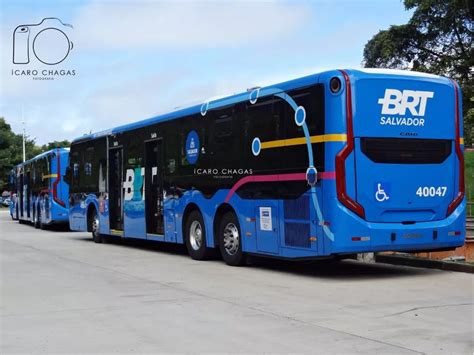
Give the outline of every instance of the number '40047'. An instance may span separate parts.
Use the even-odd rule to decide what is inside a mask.
[[[423,187],[419,186],[416,192],[416,195],[422,197],[437,197],[437,196],[441,197],[445,196],[447,191],[447,187],[445,186],[436,187],[432,186],[425,186]]]

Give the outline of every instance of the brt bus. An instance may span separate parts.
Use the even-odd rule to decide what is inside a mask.
[[[219,248],[225,262],[231,265],[243,264],[248,253],[292,259],[317,258],[378,251],[429,251],[453,249],[463,244],[465,235],[465,213],[461,95],[458,84],[446,78],[420,73],[384,70],[333,70],[270,86],[251,89],[245,92],[76,139],[71,146],[69,169],[70,181],[70,229],[91,232],[95,243],[109,235],[185,244],[192,259],[205,259],[214,248]]]
[[[11,169],[8,175],[8,188],[10,195],[9,213],[12,219],[16,220],[15,206],[17,197],[17,192],[16,171],[17,167],[15,165],[15,167]]]
[[[20,223],[28,222],[32,222],[36,228],[45,229],[48,225],[64,223],[68,223],[68,217],[69,207],[68,203],[69,187],[63,178],[67,168],[69,148],[56,148],[38,155],[31,159],[14,167],[12,180],[16,183],[16,198],[12,199],[13,205],[10,210],[12,214],[12,219],[18,219]]]

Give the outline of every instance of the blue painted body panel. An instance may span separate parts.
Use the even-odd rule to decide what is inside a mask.
[[[15,169],[22,169],[27,165],[32,163],[39,159],[52,156],[49,174],[56,176],[60,176],[59,181],[55,184],[56,178],[49,178],[47,191],[41,191],[30,194],[29,201],[26,193],[27,189],[26,185],[23,186],[23,203],[24,209],[22,215],[20,209],[20,194],[18,190],[16,196],[10,208],[10,212],[15,219],[30,222],[34,222],[35,216],[39,211],[39,220],[45,225],[60,223],[69,223],[69,186],[64,180],[68,163],[69,148],[57,148],[52,150],[42,153],[27,161],[16,166]],[[53,199],[53,188],[57,191],[57,199],[63,202],[64,206]]]
[[[463,245],[465,234],[465,199],[448,217],[445,210],[458,191],[459,163],[454,151],[455,138],[454,123],[454,90],[452,82],[446,78],[431,76],[415,76],[402,73],[375,73],[353,70],[347,72],[351,80],[353,112],[354,150],[345,161],[347,194],[358,201],[365,208],[366,218],[361,218],[341,204],[337,196],[335,178],[322,179],[301,197],[303,203],[309,203],[309,215],[301,218],[286,218],[290,211],[283,200],[248,200],[234,193],[227,203],[235,210],[241,229],[243,251],[256,254],[292,258],[313,258],[337,254],[391,250],[413,251],[452,248]],[[400,126],[381,125],[381,101],[387,89],[416,92],[434,92],[425,108],[423,125],[406,128],[420,138],[453,140],[453,152],[443,163],[418,165],[376,164],[361,153],[360,137],[400,137]],[[147,235],[143,200],[124,201],[124,237],[183,243],[183,213],[190,203],[196,204],[202,213],[209,247],[214,247],[213,225],[216,212],[231,191],[223,188],[208,199],[196,190],[185,191],[180,198],[165,198],[164,203],[164,236]],[[259,89],[261,96],[278,93],[318,83],[325,83],[325,134],[347,134],[344,80],[340,71],[329,71]],[[122,132],[178,118],[249,99],[249,92],[228,97],[79,138],[75,142]],[[70,225],[72,230],[87,230],[87,208],[92,203],[99,212],[101,234],[112,234],[109,225],[108,199],[100,201],[96,195],[90,195],[70,209]],[[335,173],[335,158],[346,142],[329,141],[325,143],[325,172]],[[448,187],[446,195],[427,199],[415,195],[418,186],[442,186]],[[380,180],[392,198],[381,205],[374,198],[377,184]],[[291,233],[307,233],[310,240],[307,245],[298,247],[291,243]],[[260,207],[271,209],[271,229],[262,228]],[[329,89],[329,80],[335,76],[341,79],[343,89],[335,95]],[[313,165],[312,158],[315,147],[308,143],[308,166]],[[401,221],[416,222],[406,225]]]

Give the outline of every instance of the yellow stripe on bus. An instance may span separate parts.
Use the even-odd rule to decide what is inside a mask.
[[[47,175],[43,175],[43,179],[52,178],[57,178],[58,176],[58,174],[49,174]]]
[[[295,138],[278,140],[265,142],[261,142],[261,149],[266,149],[298,145],[306,145],[306,140],[305,136],[300,138]],[[325,135],[310,136],[311,143],[332,142],[347,142],[347,134],[327,134]]]

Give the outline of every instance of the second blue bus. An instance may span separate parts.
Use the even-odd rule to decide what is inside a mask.
[[[12,174],[12,179],[15,187],[10,210],[13,219],[19,220],[21,223],[28,222],[32,223],[35,227],[43,229],[54,224],[67,224],[69,221],[68,217],[69,211],[69,187],[64,178],[68,162],[69,148],[55,148],[39,155],[29,160],[14,167]]]

